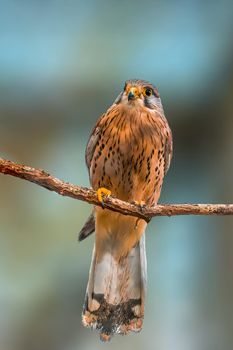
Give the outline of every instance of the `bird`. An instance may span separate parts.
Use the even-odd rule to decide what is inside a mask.
[[[87,143],[85,155],[91,186],[97,193],[98,199],[103,205],[95,207],[80,232],[79,237],[80,242],[95,231],[95,241],[82,316],[82,322],[84,326],[98,330],[102,341],[109,341],[114,334],[127,334],[132,331],[139,332],[142,328],[144,314],[147,277],[147,266],[145,244],[145,232],[147,224],[145,220],[121,214],[104,208],[104,198],[111,195],[128,202],[137,204],[141,207],[156,205],[159,199],[164,176],[169,168],[173,151],[172,133],[164,112],[158,89],[148,81],[136,79],[126,81],[123,89],[109,109],[98,119]]]

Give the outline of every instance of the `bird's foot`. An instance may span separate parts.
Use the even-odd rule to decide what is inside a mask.
[[[104,209],[104,204],[103,197],[109,197],[111,195],[111,191],[103,187],[99,187],[101,188],[98,188],[97,192],[97,196],[98,200],[101,204],[103,209]]]
[[[146,202],[144,201],[133,201],[133,204],[135,204],[139,206],[141,210],[142,209],[144,209],[142,208],[146,206]]]
[[[144,201],[133,201],[132,203],[138,206],[139,206],[139,207],[142,212],[142,209],[146,206],[146,202]],[[137,218],[135,224],[134,229],[136,230],[138,228],[138,224],[141,219],[139,218]]]

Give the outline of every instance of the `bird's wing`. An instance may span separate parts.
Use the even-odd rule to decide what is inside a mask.
[[[102,124],[101,122],[105,114],[100,117],[95,126],[91,134],[87,144],[85,154],[86,164],[90,175],[90,171],[91,163],[94,153],[102,128]],[[95,218],[93,213],[91,213],[78,235],[78,240],[81,241],[85,239],[87,237],[94,232],[95,228]]]
[[[81,230],[78,235],[78,240],[81,241],[88,237],[88,236],[94,232],[95,228],[95,218],[93,212],[92,212],[90,216],[89,216]]]
[[[168,136],[166,140],[165,147],[165,172],[166,174],[170,166],[171,158],[172,160],[173,149],[172,134],[170,129],[169,132]]]
[[[99,119],[96,124],[91,134],[87,144],[86,149],[85,155],[87,167],[88,167],[88,171],[90,171],[91,162],[93,157],[96,146],[102,129],[102,124],[101,122],[105,115],[104,113]]]

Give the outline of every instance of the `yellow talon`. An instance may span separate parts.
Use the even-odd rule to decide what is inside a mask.
[[[146,202],[144,201],[134,201],[134,203],[142,208],[142,207],[146,205]]]
[[[102,203],[102,207],[103,205],[103,196],[106,196],[107,197],[111,195],[111,191],[103,187],[99,188],[97,191],[97,195],[98,201]]]

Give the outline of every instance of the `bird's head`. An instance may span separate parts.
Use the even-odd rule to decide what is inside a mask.
[[[146,107],[150,109],[154,109],[161,103],[160,100],[159,94],[157,88],[150,83],[146,81],[142,80],[138,80],[134,79],[136,80],[130,80],[126,81],[124,88],[124,89],[118,97],[115,102],[117,104],[121,103],[129,107]]]

